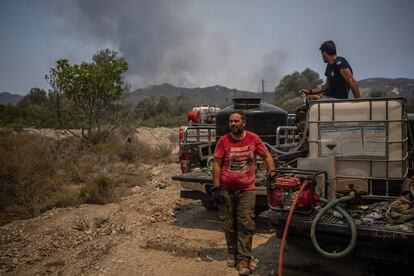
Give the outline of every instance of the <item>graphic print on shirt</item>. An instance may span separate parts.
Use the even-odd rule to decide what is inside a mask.
[[[230,151],[228,157],[228,165],[227,167],[229,171],[237,173],[246,173],[250,171],[250,167],[252,160],[251,153],[250,155],[251,150],[250,145],[246,145],[248,146],[238,147],[234,147],[229,149]]]

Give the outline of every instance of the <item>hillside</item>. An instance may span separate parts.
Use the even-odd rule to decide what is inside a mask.
[[[365,79],[358,82],[360,88],[363,95],[367,95],[372,91],[380,91],[384,92],[386,96],[401,96],[406,98],[409,100],[413,100],[414,96],[414,79],[400,78],[391,79],[389,78],[368,78],[370,79]]]
[[[129,99],[134,103],[139,102],[145,98],[154,95],[165,96],[169,98],[175,97],[181,94],[188,97],[193,102],[199,104],[208,104],[225,105],[231,101],[231,99],[239,97],[262,97],[262,93],[257,93],[234,89],[230,89],[219,85],[201,88],[189,88],[177,87],[167,83],[159,85],[153,85],[146,88],[137,89],[129,94]],[[366,97],[373,91],[383,91],[385,96],[402,96],[408,99],[410,102],[414,102],[414,79],[400,78],[393,79],[389,78],[371,78],[358,81],[358,86],[360,87],[362,95]],[[264,98],[264,101],[271,103],[273,100],[274,92],[266,92],[263,94]]]
[[[12,94],[8,92],[0,92],[0,104],[16,104],[19,100],[23,98],[23,96],[16,94]]]
[[[138,89],[129,94],[129,99],[135,103],[139,102],[145,98],[154,95],[165,96],[169,98],[175,97],[181,95],[187,96],[192,102],[199,104],[211,104],[222,105],[231,102],[231,99],[241,97],[247,97],[251,98],[258,97],[262,97],[262,93],[257,93],[228,88],[218,85],[202,88],[198,87],[194,88],[190,88],[176,87],[167,83],[159,85],[153,85],[146,88]],[[272,101],[273,93],[267,92],[264,95],[264,99],[267,103]]]

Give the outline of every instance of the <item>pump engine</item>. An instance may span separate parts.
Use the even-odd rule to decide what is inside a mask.
[[[268,203],[270,208],[282,211],[289,211],[295,198],[299,196],[296,208],[297,212],[309,213],[313,211],[316,204],[319,200],[319,195],[315,192],[316,180],[316,175],[325,173],[323,172],[318,172],[297,170],[285,169],[276,169],[271,172],[268,182]],[[303,190],[299,195],[299,190],[304,184],[305,186]]]

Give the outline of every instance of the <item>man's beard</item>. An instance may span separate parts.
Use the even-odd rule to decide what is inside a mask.
[[[242,134],[242,133],[244,129],[243,127],[233,127],[235,128],[231,128],[231,132],[236,135],[238,135]]]

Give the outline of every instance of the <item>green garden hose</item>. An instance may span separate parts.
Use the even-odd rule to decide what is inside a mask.
[[[325,257],[330,258],[340,258],[344,257],[350,253],[354,248],[356,244],[357,238],[357,232],[355,224],[350,214],[344,209],[337,204],[351,200],[355,197],[351,195],[352,196],[346,196],[330,201],[324,198],[320,198],[321,201],[326,204],[318,213],[312,223],[311,230],[311,239],[314,247],[319,253]],[[347,247],[343,251],[337,252],[328,252],[322,249],[319,245],[316,236],[316,227],[323,214],[327,212],[330,208],[334,208],[338,212],[342,214],[348,223],[350,227],[351,231],[351,239]]]
[[[210,157],[207,159],[206,166],[205,170],[208,171],[212,171],[213,169],[214,157]]]

